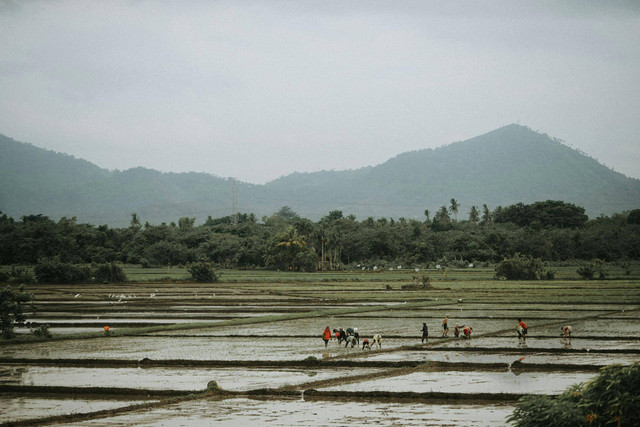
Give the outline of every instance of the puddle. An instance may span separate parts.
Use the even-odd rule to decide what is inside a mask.
[[[570,385],[584,382],[594,377],[596,373],[521,373],[517,375],[511,372],[418,372],[406,375],[324,388],[318,390],[331,391],[364,391],[413,392],[420,393],[435,392],[458,393],[478,393],[549,394],[560,394]]]
[[[273,400],[230,399],[219,401],[205,399],[172,405],[147,411],[132,412],[124,415],[81,422],[73,424],[79,426],[117,426],[134,424],[140,426],[169,426],[182,425],[199,426],[222,425],[267,425],[290,426],[295,425],[316,426],[337,425],[426,426],[463,425],[472,427],[506,425],[505,419],[513,410],[513,406],[505,405],[437,405],[421,403],[414,404],[369,402],[364,401],[352,402],[327,401]]]
[[[91,400],[67,398],[63,399],[52,398],[52,399],[31,396],[21,397],[9,396],[5,394],[0,394],[0,405],[3,409],[0,412],[0,423],[5,423],[34,418],[72,414],[80,414],[103,410],[119,408],[144,402],[140,401]]]
[[[78,387],[108,387],[135,388],[153,390],[204,390],[210,380],[215,380],[222,389],[234,391],[244,391],[263,388],[274,388],[336,378],[371,375],[381,371],[377,369],[359,368],[355,371],[348,368],[322,369],[297,369],[205,368],[96,368],[54,367],[17,365],[0,367],[0,385],[11,385]]]

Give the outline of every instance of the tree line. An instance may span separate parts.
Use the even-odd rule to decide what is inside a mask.
[[[64,217],[57,221],[43,215],[28,215],[16,220],[0,212],[0,265],[33,265],[44,259],[54,258],[67,263],[108,263],[117,262],[147,266],[166,265],[184,265],[195,262],[212,262],[223,268],[262,268],[312,271],[325,269],[366,268],[385,265],[410,267],[434,264],[449,265],[475,263],[496,263],[517,253],[547,261],[563,261],[600,259],[608,261],[640,260],[640,209],[591,219],[586,216],[583,208],[561,201],[547,201],[530,204],[520,203],[491,210],[486,206],[470,208],[467,214],[459,212],[460,205],[454,198],[432,215],[427,209],[423,219],[368,218],[360,220],[339,210],[331,211],[317,222],[301,217],[289,207],[283,207],[272,215],[258,220],[254,214],[241,214],[216,218],[209,216],[203,224],[196,225],[195,218],[184,217],[175,222],[152,225],[132,213],[130,226],[122,228],[78,223],[76,219]]]

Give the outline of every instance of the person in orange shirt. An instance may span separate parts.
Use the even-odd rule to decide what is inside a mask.
[[[323,339],[325,343],[325,347],[327,347],[328,343],[331,338],[332,333],[330,328],[327,326],[323,333]]]
[[[463,325],[462,329],[463,331],[463,335],[465,339],[470,339],[471,337],[472,328],[471,327],[467,325]]]
[[[518,333],[518,337],[524,339],[522,340],[526,340],[527,331],[527,327],[525,323],[519,317],[517,326],[516,327]]]

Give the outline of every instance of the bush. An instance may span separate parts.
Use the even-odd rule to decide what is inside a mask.
[[[126,276],[121,266],[116,263],[112,262],[113,263],[106,263],[93,265],[92,268],[93,277],[99,282],[120,283],[126,281]]]
[[[38,327],[39,328],[31,329],[31,333],[35,336],[41,338],[51,338],[52,336],[49,330],[49,324],[43,324]]]
[[[590,280],[596,278],[601,279],[605,279],[608,272],[605,264],[604,260],[599,259],[595,259],[590,262],[577,269],[576,272],[584,279]]]
[[[71,283],[76,283],[90,280],[91,272],[89,268],[85,266],[76,265],[69,263],[61,262],[57,256],[53,258],[44,258],[40,259],[34,269],[37,280],[41,283],[62,283],[66,284]]]
[[[36,279],[33,273],[30,269],[23,267],[16,267],[12,266],[11,272],[9,273],[8,282],[10,284],[32,284],[36,282]]]
[[[543,274],[543,266],[540,258],[535,258],[517,253],[511,258],[506,258],[495,266],[495,273],[498,278],[503,277],[509,280],[538,280]]]
[[[615,426],[638,425],[638,415],[640,411],[640,396],[637,392],[640,388],[640,363],[635,363],[630,366],[612,365],[602,368],[597,376],[589,382],[571,387],[558,397],[530,395],[522,397],[518,402],[514,411],[508,419],[517,427],[530,427],[543,425],[548,427],[563,426]]]
[[[26,318],[23,313],[23,305],[28,302],[34,299],[34,295],[25,291],[24,285],[22,285],[15,291],[10,285],[0,292],[0,331],[5,339],[9,339],[15,337],[14,326],[24,326]]]
[[[218,281],[218,276],[216,273],[213,263],[209,262],[196,262],[187,265],[187,271],[192,275],[192,279],[197,282],[206,283],[212,283]]]

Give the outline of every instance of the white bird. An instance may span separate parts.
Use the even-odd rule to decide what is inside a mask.
[[[155,293],[151,293],[153,294],[150,294],[150,298],[154,298],[155,297]]]
[[[81,294],[79,293],[77,294],[73,297],[77,298],[81,296]]]

